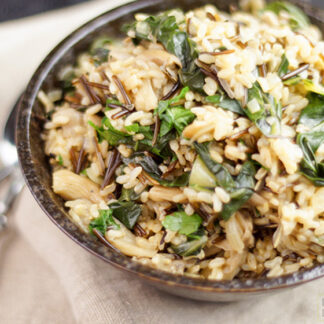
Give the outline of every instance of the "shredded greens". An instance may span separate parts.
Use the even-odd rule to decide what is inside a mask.
[[[172,250],[177,254],[182,256],[185,257],[193,255],[197,255],[205,245],[206,244],[208,239],[206,234],[196,239],[185,242],[178,245],[171,245]]]
[[[299,118],[299,123],[304,125],[310,130],[307,132],[298,134],[297,139],[297,144],[299,145],[303,152],[304,157],[300,165],[300,170],[304,176],[314,183],[317,186],[324,186],[324,163],[316,160],[315,153],[324,141],[324,97],[315,93],[309,93],[308,97],[309,103],[302,111]]]
[[[247,106],[245,109],[246,114],[250,120],[254,122],[255,124],[265,136],[271,137],[271,136],[280,134],[281,126],[282,108],[280,103],[271,95],[267,93],[263,92],[258,82],[255,82],[252,87],[253,88],[248,89],[248,101]]]
[[[290,3],[285,1],[276,1],[269,3],[265,8],[265,10],[269,10],[272,11],[278,15],[281,11],[289,12],[290,16],[289,22],[291,29],[296,30],[301,29],[307,27],[309,24],[309,20],[308,18],[301,9]]]
[[[63,166],[64,164],[63,158],[61,154],[59,154],[57,158],[58,160],[59,165]]]
[[[226,110],[228,110],[238,114],[241,115],[245,116],[245,113],[240,104],[237,100],[233,99],[231,99],[225,95],[223,94],[214,94],[216,95],[206,97],[205,100],[208,103],[214,104]]]
[[[195,148],[201,159],[212,174],[215,178],[217,185],[222,187],[229,193],[231,198],[230,202],[224,205],[220,215],[223,219],[227,220],[250,198],[253,193],[253,189],[255,184],[254,176],[256,172],[253,161],[246,161],[243,165],[241,171],[237,177],[233,178],[229,172],[224,166],[219,163],[215,162],[210,156],[208,149],[208,145],[204,144],[200,144],[195,142],[194,144]]]
[[[99,217],[98,217],[91,221],[89,225],[89,229],[90,233],[93,233],[93,229],[97,229],[99,231],[104,235],[109,227],[113,228],[114,229],[118,229],[120,228],[119,224],[116,223],[113,217],[113,212],[110,208],[106,210],[99,210]]]
[[[169,157],[172,153],[169,147],[169,141],[175,138],[175,132],[170,132],[164,136],[160,136],[156,144],[152,145],[153,132],[149,126],[142,126],[137,123],[130,125],[125,127],[128,132],[124,132],[120,131],[113,127],[110,121],[107,117],[103,117],[101,126],[97,126],[92,121],[87,122],[96,130],[99,142],[105,140],[112,146],[117,146],[120,144],[125,144],[131,147],[136,151],[142,151],[146,150],[151,152],[163,158]],[[133,141],[133,134],[137,134],[135,133],[140,133],[144,135],[144,140]]]
[[[114,202],[109,204],[109,207],[112,211],[113,216],[115,217],[129,229],[132,229],[136,223],[142,211],[141,206],[132,201],[126,201],[118,200],[120,201]]]
[[[179,72],[179,76],[182,84],[189,87],[191,89],[203,93],[202,87],[203,88],[205,76],[194,62],[198,58],[198,53],[193,42],[185,31],[181,31],[176,21],[176,17],[171,15],[172,14],[167,12],[154,16],[150,16],[143,21],[124,25],[122,30],[135,39],[136,43],[142,40],[157,41],[163,44],[167,51],[178,57],[181,63],[181,69]]]
[[[100,37],[94,41],[90,49],[90,54],[92,55],[94,62],[95,65],[98,66],[105,62],[107,62],[109,53],[109,49],[108,49],[104,46],[107,44],[109,44],[113,41],[109,38],[105,37]]]
[[[282,55],[282,60],[279,66],[278,70],[278,74],[280,77],[286,74],[287,74],[289,65],[289,62],[285,54]]]
[[[189,124],[195,119],[195,115],[188,109],[186,109],[182,106],[177,103],[185,98],[186,93],[189,91],[189,87],[184,87],[181,91],[179,95],[173,98],[168,100],[160,101],[157,108],[155,112],[159,117],[161,121],[160,131],[159,133],[159,137],[163,137],[168,133],[174,128],[180,136],[185,127]]]
[[[123,161],[126,165],[130,163],[134,163],[140,165],[143,169],[146,172],[155,180],[161,185],[163,186],[170,187],[182,187],[187,185],[189,181],[189,173],[186,172],[172,180],[163,179],[162,174],[158,166],[158,165],[151,156],[148,156],[144,154],[140,153],[141,154],[134,154],[133,157],[129,158],[124,158]]]
[[[207,242],[207,238],[206,234],[204,230],[201,226],[202,222],[202,219],[199,215],[195,214],[189,216],[182,210],[178,211],[166,216],[162,223],[165,228],[169,230],[174,231],[187,236],[187,241],[178,245],[171,245],[171,249],[177,254],[183,256],[187,256],[194,255],[198,254]]]

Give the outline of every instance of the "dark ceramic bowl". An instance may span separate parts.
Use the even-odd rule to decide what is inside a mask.
[[[78,244],[90,252],[108,263],[137,277],[158,288],[179,296],[201,300],[216,301],[228,301],[239,300],[250,296],[261,295],[295,286],[320,277],[324,275],[324,265],[317,265],[312,268],[289,275],[271,279],[267,278],[225,281],[214,281],[198,279],[172,274],[145,266],[133,261],[129,257],[120,254],[104,245],[94,238],[81,232],[69,219],[62,199],[52,191],[50,167],[43,151],[43,144],[41,140],[43,109],[36,99],[37,94],[40,89],[48,90],[55,87],[57,71],[64,65],[73,64],[78,54],[88,49],[91,42],[101,34],[111,35],[113,37],[121,37],[120,28],[123,23],[131,21],[134,13],[139,12],[153,13],[177,7],[187,10],[212,2],[223,10],[228,10],[230,3],[235,5],[236,1],[220,0],[207,1],[199,0],[156,0],[142,0],[112,10],[92,20],[71,34],[56,47],[45,59],[33,76],[28,85],[20,106],[17,120],[16,137],[20,162],[26,181],[33,195],[45,213],[57,226],[61,230]],[[305,10],[312,18],[313,22],[323,30],[323,21],[318,16],[318,12],[307,6]]]

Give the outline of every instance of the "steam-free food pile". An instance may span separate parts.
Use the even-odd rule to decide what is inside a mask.
[[[231,7],[231,13],[222,12],[211,5],[185,12],[175,9],[155,15],[135,14],[135,21],[124,26],[125,39],[116,41],[100,36],[92,45],[89,51],[79,56],[74,66],[67,66],[59,72],[60,88],[38,93],[46,111],[46,121],[43,134],[45,149],[53,169],[53,191],[64,198],[70,217],[82,230],[99,238],[103,243],[143,264],[174,273],[216,280],[230,280],[234,278],[274,277],[294,272],[324,262],[324,43],[320,32],[297,7],[285,2],[274,2],[264,6],[262,1],[241,1],[241,9]]]

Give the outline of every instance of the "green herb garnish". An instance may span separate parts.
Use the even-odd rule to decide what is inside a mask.
[[[63,158],[61,154],[59,154],[58,157],[58,161],[59,165],[63,166],[64,164]]]
[[[166,216],[164,220],[162,221],[162,225],[167,229],[183,234],[187,236],[191,234],[196,232],[202,223],[202,220],[200,216],[196,214],[191,215],[187,215],[184,211],[178,211]]]
[[[118,225],[113,218],[113,214],[111,209],[107,209],[109,210],[99,210],[99,217],[91,221],[89,225],[89,229],[90,233],[93,233],[93,229],[97,229],[99,231],[104,235],[109,227],[111,227],[115,229],[120,229],[119,223]]]

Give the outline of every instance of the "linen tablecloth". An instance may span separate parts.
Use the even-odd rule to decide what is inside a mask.
[[[8,230],[0,235],[0,324],[87,323],[97,324],[106,323],[223,323],[324,323],[324,279],[315,281],[295,289],[271,296],[237,303],[219,304],[191,301],[163,293],[116,269],[91,255],[73,242],[55,227],[40,209],[26,188],[10,213],[10,222]],[[33,71],[49,50],[68,33],[82,23],[100,13],[124,2],[116,0],[98,0],[70,8],[0,25],[0,90],[1,98],[0,121],[2,126],[6,115],[25,86]]]

